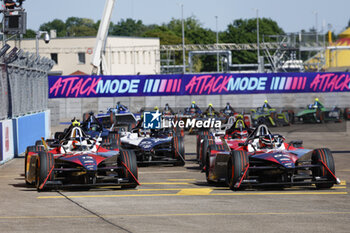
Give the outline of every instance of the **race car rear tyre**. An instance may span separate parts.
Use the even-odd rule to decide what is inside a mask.
[[[28,146],[25,153],[25,159],[24,168],[25,180],[26,184],[31,185],[32,183],[27,182],[27,161],[28,163],[27,156],[28,152],[32,152],[37,153],[41,151],[44,151],[44,147],[42,146]]]
[[[120,135],[117,131],[111,131],[108,135],[107,140],[108,138],[112,147],[119,148],[121,146]]]
[[[41,191],[47,190],[49,189],[44,186],[41,190],[40,186],[48,181],[52,181],[54,177],[52,170],[54,166],[54,157],[52,153],[49,153],[41,151],[37,154],[39,155],[37,162],[36,171],[36,184],[35,182],[38,191]]]
[[[64,132],[56,132],[54,135],[54,139],[59,141],[62,140],[65,134]]]
[[[325,123],[325,113],[323,112],[319,109],[317,109],[316,112],[316,119],[318,123]]]
[[[127,185],[123,185],[122,188],[136,188],[137,186],[138,185],[136,180],[134,179],[139,179],[138,178],[137,158],[135,152],[130,150],[120,150],[119,161],[120,161],[122,166],[124,166],[122,177],[127,178],[132,184]],[[129,173],[131,172],[132,174]]]
[[[237,188],[236,189],[235,184],[240,181],[240,180],[244,174],[245,170],[249,163],[249,159],[248,155],[246,151],[231,151],[231,157],[228,162],[227,171],[227,178],[226,180],[229,187],[232,190],[242,189],[242,187]],[[248,176],[248,170],[246,174],[245,173],[245,178],[249,177]]]
[[[38,140],[35,142],[35,146],[42,146],[43,144],[42,140]]]
[[[335,175],[335,166],[333,157],[331,151],[327,148],[323,148],[321,149],[315,149],[312,154],[312,164],[315,165],[319,165],[319,167],[312,168],[312,174],[314,177],[318,177],[325,178],[331,180],[335,179],[334,178],[328,171],[320,161],[321,161],[328,167],[331,172]],[[331,183],[328,183],[324,184],[316,184],[316,188],[321,189],[328,189],[330,188],[335,184]]]
[[[344,119],[346,120],[350,120],[350,108],[345,108],[344,111]]]
[[[204,136],[203,138],[203,142],[200,150],[199,161],[200,168],[203,168],[206,164],[207,155],[208,151],[208,147],[210,146],[215,147],[215,138],[213,136],[209,135],[210,136]]]
[[[212,184],[216,183],[214,181],[210,179],[209,174],[210,176],[210,157],[212,148],[213,147],[209,146],[206,151],[206,154],[204,155],[205,159],[204,158],[205,164],[205,171],[206,179],[208,184]]]
[[[82,122],[85,122],[89,119],[90,113],[87,112],[83,114],[82,117]]]
[[[184,139],[181,135],[177,135],[172,138],[173,151],[174,155],[174,159],[176,159],[176,161],[174,164],[174,166],[184,166],[185,164],[185,152],[184,143]]]
[[[209,135],[209,131],[199,131],[196,137],[196,149],[197,161],[200,162],[200,156],[201,144],[201,140],[205,137],[203,136],[207,136]]]

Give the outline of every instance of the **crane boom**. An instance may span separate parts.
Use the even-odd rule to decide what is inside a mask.
[[[94,46],[93,54],[91,59],[91,63],[93,67],[92,74],[96,75],[97,74],[109,75],[109,71],[107,66],[105,57],[104,55],[107,38],[112,14],[116,0],[106,0],[104,10],[100,24],[96,39],[95,48]]]

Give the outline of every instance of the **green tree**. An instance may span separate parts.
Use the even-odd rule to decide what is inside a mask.
[[[66,29],[66,25],[62,20],[58,19],[54,19],[54,20],[47,23],[42,24],[39,28],[39,30],[44,31],[56,30],[57,32],[57,37],[62,37],[66,36],[67,32]]]
[[[36,36],[36,32],[35,31],[31,29],[27,29],[26,34],[23,35],[23,38],[35,38]]]
[[[221,41],[225,43],[257,43],[257,35],[256,37],[257,30],[256,23],[256,19],[239,19],[230,24],[229,24],[226,31],[222,33]],[[277,23],[271,19],[261,18],[259,21],[259,36],[261,41],[262,36],[265,35],[265,42],[269,40],[266,35],[273,35],[284,34],[283,30],[279,27]],[[256,51],[232,51],[232,62],[237,64],[252,63],[257,63],[257,56]]]
[[[124,20],[122,19],[121,21],[114,25],[112,25],[112,29],[110,31],[110,35],[125,36],[141,36],[147,31],[147,27],[143,24],[141,20],[136,20],[128,18],[129,19]]]
[[[83,36],[96,36],[97,33],[96,24],[92,19],[84,18],[73,17],[69,17],[66,21],[65,25],[66,25],[67,32],[68,36],[76,37]]]

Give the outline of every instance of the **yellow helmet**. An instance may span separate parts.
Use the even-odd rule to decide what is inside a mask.
[[[195,104],[197,102],[193,101],[192,100],[192,104]]]
[[[75,118],[73,122],[72,120],[72,126],[80,126],[80,122],[77,120]]]
[[[267,99],[266,101],[265,99],[264,103],[268,103]]]
[[[159,110],[158,106],[156,106],[155,105],[154,110]]]
[[[212,107],[212,103],[209,103],[209,107]]]
[[[315,101],[319,101],[319,99],[317,98],[315,98]]]

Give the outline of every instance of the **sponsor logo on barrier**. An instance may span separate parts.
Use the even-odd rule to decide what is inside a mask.
[[[90,97],[138,96],[188,95],[211,95],[234,94],[282,93],[317,92],[350,92],[350,73],[344,72],[338,73],[272,73],[250,74],[210,74],[198,75],[186,74],[182,75],[120,76],[77,76],[73,77],[69,76],[49,76],[49,98]]]

